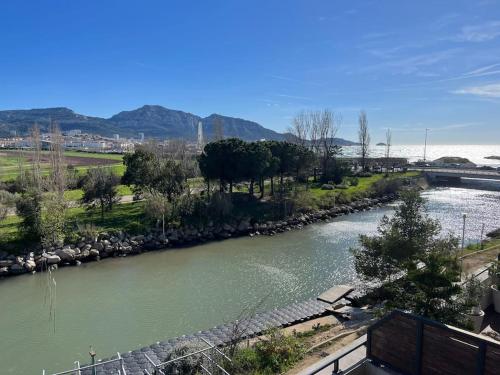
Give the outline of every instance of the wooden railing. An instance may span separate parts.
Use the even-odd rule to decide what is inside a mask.
[[[500,343],[482,336],[476,335],[466,331],[417,316],[399,311],[394,311],[370,327],[367,333],[367,357],[372,363],[386,366],[404,374],[412,375],[431,374],[458,374],[491,375],[498,374],[500,369]]]

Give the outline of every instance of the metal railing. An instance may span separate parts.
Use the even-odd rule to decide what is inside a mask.
[[[230,375],[218,362],[216,358],[218,356],[230,362],[232,360],[229,358],[213,344],[203,338],[199,338],[207,345],[207,347],[167,361],[156,364],[147,354],[144,354],[146,358],[153,367],[153,372],[151,373],[146,369],[143,370],[146,375],[166,375],[165,369],[169,366],[188,358],[198,358],[202,357],[202,361],[197,364],[200,368],[202,372],[211,375],[219,374]],[[208,363],[204,363],[206,359]]]
[[[123,358],[121,357],[120,353],[117,353],[117,358],[105,361],[95,363],[81,367],[79,361],[74,361],[75,368],[61,372],[53,373],[50,375],[64,375],[68,374],[75,375],[81,375],[81,371],[86,370],[93,370],[92,373],[95,374],[98,367],[103,366],[107,364],[119,362],[119,369],[117,375],[127,375],[125,370]],[[42,369],[42,375],[48,375],[47,371]]]
[[[332,374],[337,374],[340,370],[340,360],[353,352],[363,346],[367,346],[367,335],[365,334],[354,341],[342,349],[330,355],[322,360],[311,366],[299,373],[299,375],[314,375],[327,368],[333,366]]]

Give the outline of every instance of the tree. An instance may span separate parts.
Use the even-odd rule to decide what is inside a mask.
[[[460,319],[458,312],[462,309],[457,297],[460,293],[460,288],[456,284],[460,279],[460,269],[456,255],[458,240],[452,236],[444,238],[440,236],[441,228],[439,222],[428,217],[424,200],[417,191],[412,190],[401,193],[402,202],[391,218],[384,216],[378,229],[378,234],[374,236],[360,235],[360,248],[354,250],[354,262],[357,273],[365,282],[382,292],[388,309],[398,308],[410,311],[430,318],[452,323]]]
[[[5,190],[0,190],[0,221],[4,220],[7,216],[9,212],[9,211],[15,204],[16,199],[15,198],[14,194],[12,194]]]
[[[250,197],[253,197],[254,191],[254,184],[256,180],[260,182],[264,177],[265,172],[266,172],[272,157],[271,152],[266,146],[266,145],[260,142],[251,142],[244,145],[244,155],[242,155],[242,161],[241,170],[243,177],[249,180],[249,193]]]
[[[135,153],[125,155],[124,162],[126,166],[126,170],[122,179],[123,182],[128,185],[133,185],[136,193],[141,192],[156,191],[166,196],[169,201],[182,194],[187,186],[186,181],[187,180],[185,171],[181,163],[162,154],[153,148],[141,147]]]
[[[390,154],[390,150],[392,142],[392,133],[391,129],[387,129],[386,132],[386,143],[385,148],[386,168],[386,175],[388,175],[389,170]]]
[[[56,192],[58,196],[60,196],[62,200],[66,187],[66,167],[64,157],[64,151],[63,138],[59,128],[56,124],[52,124],[51,131],[51,140],[49,152],[50,166],[50,181],[47,190]]]
[[[368,123],[367,116],[365,111],[361,111],[359,115],[359,119],[358,120],[359,124],[358,137],[360,145],[360,151],[361,164],[364,171],[368,170],[367,169],[367,159],[369,151],[370,137],[368,127]]]
[[[313,112],[301,111],[292,119],[292,124],[289,128],[289,133],[291,134],[290,141],[293,143],[306,147],[309,140],[308,139],[310,134],[312,122],[311,123],[312,118],[311,114]]]
[[[244,174],[242,167],[242,162],[245,151],[245,142],[240,139],[234,138],[230,138],[208,143],[204,148],[202,154],[198,156],[199,167],[202,174],[206,181],[217,179],[219,180],[219,188],[220,192],[224,192],[226,184],[229,184],[229,190],[232,194],[233,183],[241,180]]]
[[[327,182],[333,177],[330,173],[331,169],[335,169],[336,157],[342,153],[342,147],[336,144],[335,137],[338,131],[341,120],[341,117],[329,110],[324,110],[316,114],[316,119],[315,121],[319,130],[319,145],[321,161],[322,175],[322,182]]]
[[[41,207],[40,236],[42,245],[46,248],[63,244],[65,235],[66,213],[67,207],[66,203],[57,193],[51,192],[44,196]]]
[[[110,211],[115,203],[119,202],[119,198],[117,195],[116,187],[119,183],[119,179],[111,170],[99,167],[89,170],[82,188],[83,190],[83,195],[81,202],[86,205],[89,210],[96,206],[100,206],[101,219],[103,219],[105,211]]]
[[[168,218],[172,212],[172,205],[166,196],[158,191],[153,190],[146,193],[145,198],[145,209],[147,216],[154,218],[162,223],[162,231],[164,237],[165,235],[165,228],[166,218]]]

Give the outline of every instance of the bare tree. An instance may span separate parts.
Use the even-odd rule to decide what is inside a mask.
[[[390,128],[386,130],[386,144],[385,148],[386,168],[386,174],[388,174],[389,170],[390,155],[390,151],[392,140],[392,132]]]
[[[33,151],[32,164],[33,182],[34,186],[37,191],[41,191],[42,187],[41,166],[41,139],[40,130],[36,122],[31,131],[31,138]]]
[[[318,142],[321,159],[321,164],[323,176],[323,179],[327,179],[330,173],[329,171],[331,164],[336,162],[336,156],[341,153],[341,147],[336,144],[336,140],[335,138],[341,122],[341,118],[340,114],[336,114],[332,111],[326,109],[316,114],[318,127],[319,138]]]
[[[56,124],[51,125],[51,135],[50,154],[51,178],[52,176],[50,190],[54,190],[60,197],[63,197],[66,186],[66,169],[64,155],[64,141],[60,129]]]
[[[289,128],[289,132],[292,136],[290,138],[290,142],[298,144],[302,146],[307,146],[308,140],[309,135],[311,127],[311,121],[312,117],[310,112],[305,111],[301,111],[292,119],[292,124]]]
[[[361,164],[364,171],[368,170],[367,169],[367,159],[369,152],[370,137],[368,127],[368,123],[367,116],[365,111],[361,111],[359,115],[359,127],[358,134],[360,146],[360,152]]]

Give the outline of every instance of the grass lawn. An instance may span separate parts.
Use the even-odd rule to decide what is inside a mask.
[[[67,151],[64,153],[67,165],[74,165],[76,169],[79,173],[84,174],[90,168],[95,167],[100,165],[106,168],[111,168],[113,172],[120,176],[124,175],[125,167],[123,164],[123,155],[117,154],[93,153],[89,153],[73,151]],[[0,150],[0,181],[8,181],[13,180],[19,175],[19,156],[16,150]],[[42,151],[42,159],[41,168],[44,175],[48,174],[50,168],[47,159],[48,155],[48,151]],[[27,171],[31,166],[29,159],[30,152],[28,151],[23,153],[24,160],[22,164]]]
[[[75,201],[80,200],[83,196],[83,191],[80,189],[77,189],[73,190],[69,190],[65,191],[64,195],[67,201]],[[117,189],[118,196],[122,196],[133,195],[133,191],[132,190],[129,186],[125,185],[119,185],[118,184]]]
[[[142,226],[145,220],[143,202],[135,202],[115,205],[112,211],[105,212],[102,219],[100,215],[100,210],[96,209],[88,211],[82,207],[72,208],[68,209],[68,219],[69,227],[75,227],[78,225],[93,224],[101,231],[124,230],[133,231],[134,227]],[[4,246],[10,250],[21,250],[28,245],[19,237],[18,226],[21,220],[18,216],[10,216],[0,222],[0,249]]]
[[[334,192],[342,192],[350,198],[356,195],[361,194],[367,192],[372,185],[377,181],[384,179],[384,174],[375,174],[369,177],[358,177],[358,185],[354,186],[349,186],[345,189],[325,190],[321,190],[321,184],[314,185],[309,188],[309,190],[315,198],[321,198],[322,196],[331,194]],[[396,173],[391,173],[389,178],[395,178],[414,177],[418,176],[421,172],[398,172]]]

